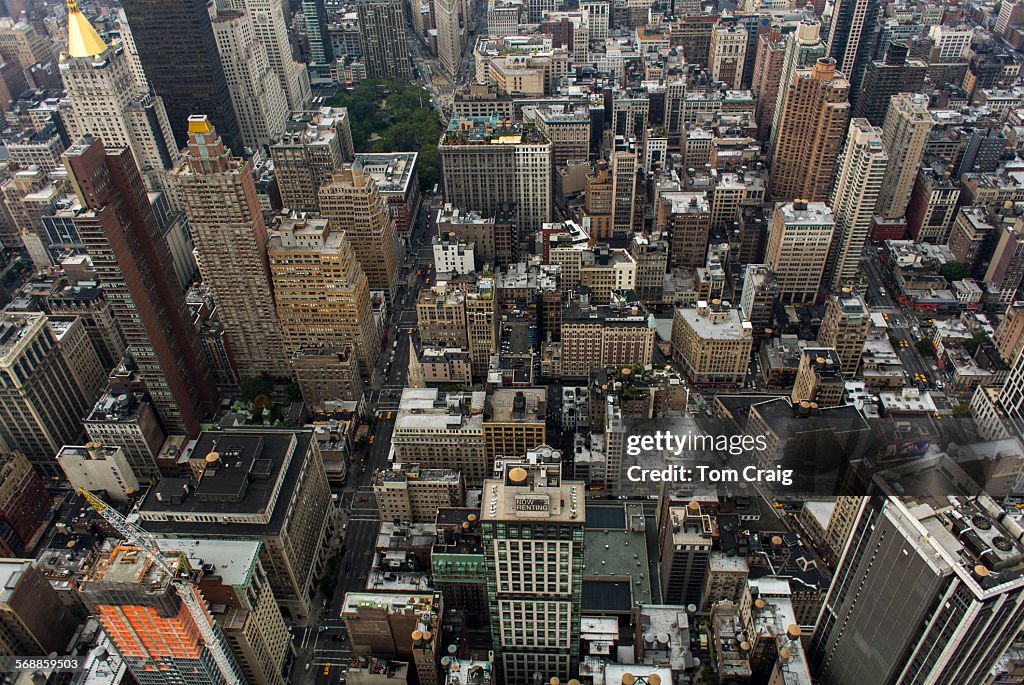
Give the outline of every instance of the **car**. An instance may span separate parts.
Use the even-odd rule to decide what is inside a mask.
[[[369,439],[369,444],[374,444],[375,440],[375,436],[373,436],[371,435]]]
[[[387,415],[387,420],[392,420],[393,416],[393,412],[389,411]]]
[[[323,671],[323,675],[326,676],[330,675],[331,663],[327,662],[324,667]]]
[[[360,496],[357,500],[359,502],[366,502],[368,501],[368,497],[364,496]]]

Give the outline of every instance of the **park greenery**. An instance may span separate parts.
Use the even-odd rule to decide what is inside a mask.
[[[356,84],[352,89],[340,92],[331,99],[330,105],[348,108],[354,147],[357,152],[388,152],[415,151],[419,153],[418,172],[421,188],[429,189],[439,181],[439,162],[437,146],[441,132],[441,123],[430,101],[430,93],[419,85],[399,80],[366,80]]]

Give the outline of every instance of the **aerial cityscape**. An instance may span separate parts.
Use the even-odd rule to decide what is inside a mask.
[[[1024,0],[0,0],[0,584],[0,685],[1024,685]]]

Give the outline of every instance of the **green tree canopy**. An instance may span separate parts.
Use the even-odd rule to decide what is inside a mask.
[[[331,105],[348,108],[355,150],[362,152],[389,152],[412,151],[419,152],[418,173],[422,189],[429,189],[439,181],[439,162],[437,147],[442,128],[438,115],[431,105],[429,92],[419,85],[399,80],[366,80],[356,84],[351,90],[340,92],[331,99]]]
[[[952,261],[944,264],[940,267],[940,274],[949,282],[960,280],[969,275],[968,267],[964,263],[956,261]]]

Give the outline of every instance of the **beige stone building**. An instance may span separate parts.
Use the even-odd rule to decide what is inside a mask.
[[[801,402],[811,402],[820,407],[830,407],[842,404],[845,387],[840,358],[835,349],[823,347],[806,347],[801,352],[801,357],[791,395],[791,402],[795,405]]]
[[[673,319],[672,336],[673,357],[693,383],[704,385],[743,385],[749,363],[753,338],[751,324],[743,319],[739,309],[729,307],[727,303],[716,300],[711,302],[699,301],[696,308],[676,308]]]
[[[428,290],[421,290],[416,304],[417,322],[417,329],[420,342],[425,345],[461,348],[468,348],[465,307],[466,292],[450,282],[439,282]]]
[[[340,346],[325,346],[299,348],[291,360],[294,377],[306,405],[310,406],[329,400],[357,401],[361,398],[364,387],[357,353],[352,345]]]
[[[281,378],[289,376],[288,357],[283,334],[274,304],[267,255],[268,235],[252,175],[251,162],[232,156],[205,115],[190,118],[188,155],[174,174],[188,218],[203,281],[212,292],[237,371],[243,377],[265,374]]]
[[[331,225],[324,219],[309,219],[302,215],[293,215],[282,219],[271,236],[268,250],[277,310],[290,350],[325,345],[334,346],[352,346],[358,355],[362,374],[372,373],[380,352],[380,332],[371,307],[369,285],[345,232]]]
[[[892,97],[882,129],[882,140],[889,159],[878,200],[877,214],[889,218],[904,217],[917,174],[934,119],[928,110],[929,100],[927,95],[916,93],[901,93]]]
[[[435,384],[439,385],[456,384],[467,386],[472,384],[472,373],[469,353],[466,349],[454,348],[425,347],[418,350],[414,344],[410,351],[407,387],[420,388]]]
[[[655,339],[655,331],[647,310],[639,302],[627,300],[618,295],[611,304],[604,306],[583,306],[576,302],[569,303],[563,308],[560,331],[560,361],[552,370],[553,375],[570,378],[589,378],[592,369],[612,366],[643,365],[651,363]]]
[[[290,209],[313,212],[319,209],[319,189],[336,172],[341,170],[345,162],[353,160],[354,150],[348,113],[346,108],[323,107],[317,110],[293,112],[284,133],[269,147],[283,206]]]
[[[826,312],[821,325],[817,342],[820,346],[834,348],[839,355],[842,365],[842,373],[849,378],[853,378],[858,369],[871,323],[870,312],[862,297],[847,287],[838,293],[831,296],[826,306]]]
[[[546,105],[537,107],[524,107],[523,119],[532,120],[552,143],[552,163],[555,170],[569,161],[588,160],[590,155],[591,118],[588,108],[557,105]]]
[[[834,231],[834,221],[831,209],[825,203],[797,201],[777,204],[771,222],[765,256],[765,262],[774,269],[779,289],[779,296],[785,302],[814,302],[818,297]]]
[[[381,521],[416,522],[433,522],[437,517],[438,508],[446,507],[460,507],[465,505],[465,484],[461,473],[456,469],[425,469],[416,464],[406,465],[396,464],[392,470],[381,470],[374,476],[373,489]]]
[[[41,474],[58,477],[62,474],[53,457],[64,444],[78,444],[83,432],[81,418],[86,414],[101,390],[105,377],[102,367],[79,319],[49,320],[43,313],[8,313],[0,316],[0,442],[0,450],[21,451]]]
[[[329,220],[332,228],[346,233],[369,284],[370,290],[383,292],[390,301],[395,295],[398,283],[398,273],[399,249],[394,218],[390,211],[386,200],[371,177],[364,174],[361,165],[354,164],[333,175],[328,183],[320,188],[319,195],[321,216]]]
[[[501,206],[512,203],[520,232],[535,230],[551,218],[552,172],[552,144],[541,130],[533,124],[510,124],[494,116],[455,119],[442,136],[438,148],[443,170],[443,183],[446,200],[463,210],[477,211],[486,216],[496,216]]]
[[[397,463],[416,463],[427,469],[457,469],[461,471],[468,487],[478,487],[490,473],[485,455],[483,432],[485,401],[485,393],[481,391],[472,392],[446,393],[434,388],[406,388],[402,393],[391,441]]]
[[[507,458],[519,459],[529,451],[546,443],[546,423],[547,391],[545,387],[535,388],[497,388],[486,398],[483,434],[486,461],[492,470],[496,459]]]

